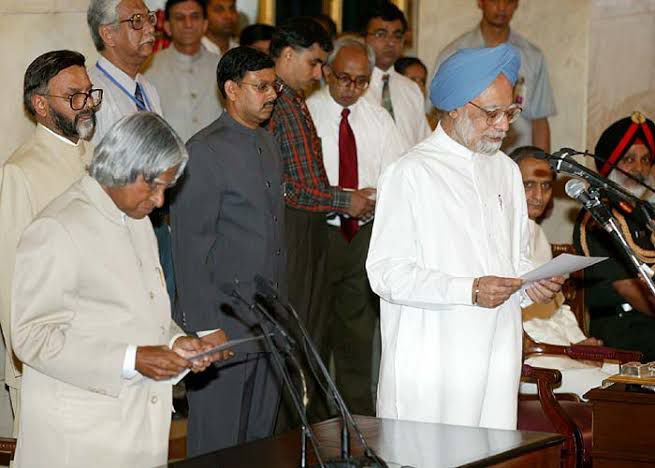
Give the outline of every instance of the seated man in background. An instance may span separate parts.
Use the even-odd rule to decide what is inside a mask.
[[[542,219],[552,200],[552,187],[555,176],[548,162],[544,158],[540,149],[533,146],[522,146],[513,151],[510,156],[519,166],[525,189],[529,221],[529,245],[534,265],[540,265],[546,263],[552,259],[551,247],[542,228],[537,224],[537,220]],[[522,310],[524,330],[534,341],[563,346],[574,344],[601,346],[603,341],[593,338],[587,338],[580,328],[574,315],[569,306],[563,303],[563,295],[559,293],[552,302],[545,304],[534,304]],[[562,375],[562,384],[554,392],[559,393],[574,393],[582,397],[589,389],[599,386],[604,379],[611,375],[618,373],[618,365],[606,363],[601,367],[564,356],[538,356],[526,359],[525,363],[533,366],[559,369]],[[520,393],[536,393],[536,383],[521,383]]]
[[[646,363],[655,360],[655,299],[637,273],[622,249],[618,247],[608,233],[597,224],[586,211],[582,210],[577,220],[573,235],[577,250],[585,255],[611,257],[605,261],[589,267],[585,272],[586,301],[590,314],[590,332],[612,347],[642,351]],[[651,172],[655,150],[655,124],[638,111],[629,116],[619,120],[608,127],[601,136],[595,148],[596,167],[600,175],[614,181],[638,197],[646,197],[650,194],[640,182],[647,181]],[[617,204],[610,202],[612,212],[628,243],[639,259],[652,267],[655,262],[655,246],[653,242],[653,233],[647,228],[647,221],[640,209],[627,213]],[[632,179],[619,171],[631,174]]]

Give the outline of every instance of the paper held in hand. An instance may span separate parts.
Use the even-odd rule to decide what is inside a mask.
[[[264,339],[264,335],[257,335],[259,336],[237,339],[228,341],[214,347],[204,352],[197,354],[193,356],[188,359],[190,361],[195,361],[218,352],[231,349],[242,344],[250,342]],[[273,336],[273,334],[269,334],[269,336]]]
[[[566,275],[593,265],[607,259],[609,257],[591,257],[581,256],[564,253],[556,257],[547,263],[521,276],[521,279],[528,283],[557,276]]]

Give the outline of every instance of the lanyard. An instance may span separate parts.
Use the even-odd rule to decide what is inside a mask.
[[[99,70],[115,85],[129,98],[134,102],[138,109],[139,104],[135,97],[133,93],[130,92],[120,83],[104,68],[97,62],[95,67]],[[143,86],[141,86],[145,105],[147,110],[152,112],[152,107],[148,98],[146,94]]]

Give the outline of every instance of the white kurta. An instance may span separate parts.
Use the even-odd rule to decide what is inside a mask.
[[[519,169],[502,151],[490,156],[473,153],[450,138],[440,126],[432,135],[387,169],[380,179],[375,223],[366,266],[372,288],[381,298],[382,355],[376,414],[381,417],[474,426],[512,429],[516,428],[516,408],[521,366],[521,294],[517,293],[495,310],[471,305],[471,291],[474,278],[487,275],[517,277],[533,268],[528,256],[528,220],[524,190]]]

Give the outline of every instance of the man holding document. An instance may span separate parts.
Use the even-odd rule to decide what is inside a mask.
[[[563,276],[540,280],[522,289],[523,281],[519,277],[535,267],[529,259],[527,207],[519,168],[499,149],[510,124],[521,110],[512,103],[512,87],[516,80],[521,60],[516,50],[506,44],[493,48],[459,50],[441,65],[431,85],[431,100],[445,115],[434,133],[386,170],[379,182],[378,202],[367,266],[372,289],[381,296],[382,359],[378,391],[377,416],[382,417],[515,430],[518,388],[521,368],[521,305],[548,301],[562,288]]]
[[[15,461],[16,467],[151,467],[166,464],[172,403],[172,386],[168,380],[186,369],[201,372],[215,359],[229,356],[229,351],[197,360],[192,357],[227,339],[221,331],[202,340],[185,335],[171,319],[170,305],[149,213],[164,202],[164,191],[174,184],[189,158],[183,144],[167,123],[156,114],[144,112],[125,117],[112,126],[95,149],[88,173],[47,206],[25,230],[18,245],[12,301],[12,334],[14,351],[25,366],[21,394],[22,408]]]

